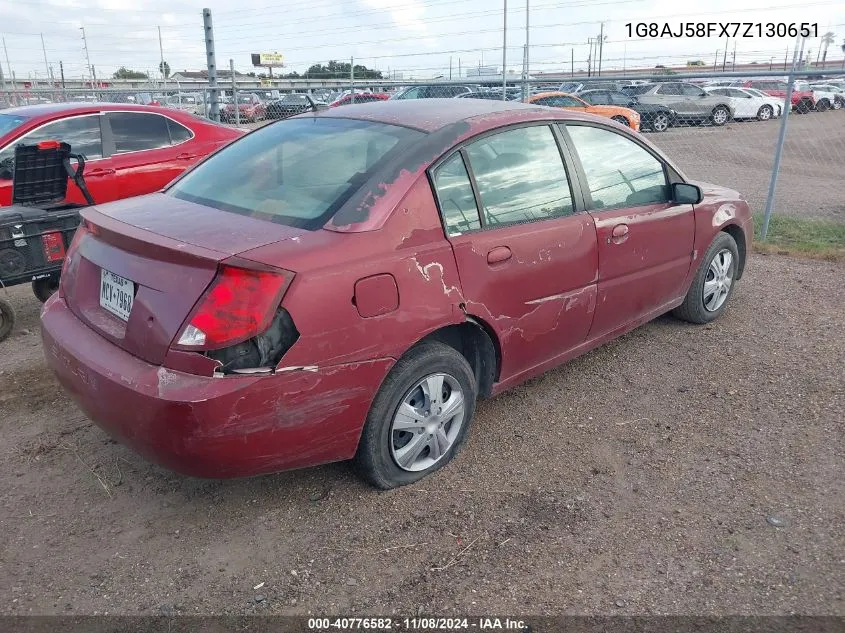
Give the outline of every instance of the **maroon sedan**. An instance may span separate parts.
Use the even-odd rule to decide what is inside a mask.
[[[384,489],[413,482],[446,464],[466,441],[477,398],[494,395],[621,335],[667,311],[693,323],[706,323],[721,315],[744,268],[752,234],[750,208],[735,191],[689,180],[672,162],[636,133],[605,118],[512,102],[449,99],[396,101],[350,106],[291,118],[259,129],[221,151],[160,193],[83,211],[84,222],[69,250],[60,290],[43,308],[42,329],[46,360],[88,416],[117,439],[171,470],[207,477],[245,476],[350,459],[370,482]]]
[[[21,142],[32,144],[45,140],[58,140],[70,143],[73,152],[82,154],[86,158],[85,181],[95,201],[102,203],[157,191],[199,160],[228,142],[243,135],[243,131],[216,124],[181,111],[153,106],[97,103],[66,103],[18,107],[0,111],[0,206],[9,206],[12,196],[12,164],[15,146]],[[73,182],[68,183],[68,201],[84,205],[85,198]]]

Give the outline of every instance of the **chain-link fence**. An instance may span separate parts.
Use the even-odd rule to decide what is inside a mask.
[[[683,169],[690,178],[716,183],[741,191],[756,212],[763,212],[771,198],[770,210],[777,214],[845,220],[845,179],[841,178],[845,158],[845,70],[795,76],[790,90],[789,77],[766,73],[757,77],[741,77],[734,73],[687,76],[656,76],[636,79],[562,76],[558,79],[475,78],[452,81],[419,82],[328,80],[316,88],[311,80],[300,87],[281,88],[240,81],[235,86],[223,80],[217,87],[217,120],[229,124],[252,127],[310,110],[395,99],[455,98],[518,101],[599,114],[640,130]],[[19,89],[0,92],[0,107],[57,102],[98,102],[157,105],[187,111],[204,118],[212,116],[212,90],[207,84],[183,85],[153,83],[124,88],[59,88]],[[781,142],[782,119],[788,115],[788,126]],[[773,170],[777,167],[777,187],[771,190]]]

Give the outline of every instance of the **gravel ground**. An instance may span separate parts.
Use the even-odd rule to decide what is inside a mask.
[[[775,256],[754,256],[724,318],[707,327],[696,327],[665,317],[542,377],[480,405],[469,442],[455,463],[417,485],[381,494],[360,483],[343,464],[245,480],[215,481],[184,478],[150,465],[96,429],[61,392],[43,364],[37,328],[38,305],[24,286],[9,291],[21,315],[16,333],[0,346],[0,548],[2,614],[425,614],[845,614],[845,493],[842,474],[843,456],[845,265]]]

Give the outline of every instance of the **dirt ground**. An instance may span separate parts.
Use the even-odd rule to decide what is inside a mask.
[[[754,256],[724,318],[707,327],[690,326],[666,316],[542,377],[480,405],[469,442],[455,462],[420,484],[381,494],[359,482],[344,463],[246,480],[214,481],[183,478],[147,463],[94,427],[61,392],[43,363],[38,332],[38,304],[23,286],[9,291],[21,317],[14,336],[0,345],[0,592],[3,614],[342,614],[353,615],[562,614],[845,614],[845,486],[843,456],[845,265],[775,256]]]

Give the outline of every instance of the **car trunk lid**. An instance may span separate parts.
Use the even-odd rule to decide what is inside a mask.
[[[82,210],[84,224],[62,278],[62,292],[71,310],[90,327],[119,347],[151,363],[160,364],[195,304],[214,279],[220,262],[238,253],[299,235],[302,230],[220,211],[190,202],[162,195],[153,195],[112,204],[102,208],[92,207]],[[123,280],[130,282],[133,295],[128,316],[113,308],[115,285],[128,292]]]

